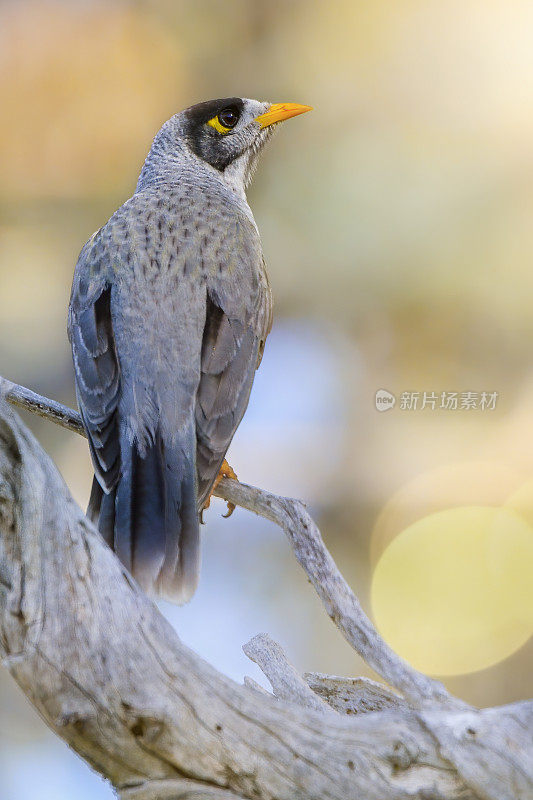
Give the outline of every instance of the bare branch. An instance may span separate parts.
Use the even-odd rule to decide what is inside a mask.
[[[247,509],[274,522],[284,530],[299,562],[309,578],[322,601],[328,614],[341,631],[350,644],[369,665],[389,683],[402,692],[411,703],[439,702],[451,707],[459,708],[465,705],[449,695],[442,684],[418,672],[401,659],[383,640],[364,612],[359,602],[341,574],[325,546],[318,528],[301,501],[277,496],[260,489],[224,478],[213,493],[218,497]],[[85,434],[78,413],[15,384],[9,384],[6,396],[10,402],[36,412],[69,429]]]
[[[245,676],[242,684],[253,691],[257,692],[263,696],[272,697],[272,694],[269,692],[262,686],[252,678],[249,676]]]
[[[298,703],[303,706],[323,713],[332,711],[331,707],[315,694],[309,687],[288,660],[280,645],[266,634],[258,634],[243,646],[244,653],[259,666],[270,682],[275,696],[285,701]]]
[[[232,502],[274,522],[285,531],[297,559],[312,583],[328,614],[352,646],[366,662],[389,683],[402,692],[411,703],[438,702],[454,708],[464,707],[463,703],[449,695],[442,684],[418,672],[399,657],[384,641],[363,611],[359,602],[341,574],[324,544],[319,530],[302,501],[280,497],[236,481],[223,479],[218,486],[217,494]]]
[[[166,800],[243,800],[242,796],[219,788],[211,787],[199,787],[197,782],[185,779],[169,779],[165,780],[157,780],[144,782],[140,785],[122,791],[121,800]]]
[[[346,714],[358,714],[379,711],[389,708],[407,708],[408,705],[405,700],[382,684],[367,678],[349,678],[325,675],[318,673],[305,673],[303,677],[310,688],[336,710]]]
[[[186,648],[152,602],[142,592],[73,501],[57,470],[13,411],[0,401],[0,658],[51,728],[115,786],[122,800],[158,800],[182,797],[188,800],[410,800],[416,797],[437,800],[531,800],[533,793],[533,703],[527,702],[497,709],[448,708],[439,703],[418,708],[401,707],[350,716],[320,712],[270,697],[231,682]]]
[[[60,403],[38,394],[27,388],[11,382],[0,376],[0,392],[13,405],[36,414],[80,435],[86,436],[79,413]]]

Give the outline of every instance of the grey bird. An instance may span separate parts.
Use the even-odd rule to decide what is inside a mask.
[[[311,109],[298,104],[274,104],[239,98],[226,98],[198,104],[171,117],[156,135],[141,172],[135,192],[86,243],[76,264],[69,311],[68,332],[72,348],[78,404],[87,435],[95,474],[88,511],[102,535],[144,590],[184,604],[197,587],[200,563],[199,514],[208,501],[230,443],[246,409],[254,377],[272,321],[272,301],[257,227],[245,196],[260,151],[278,122]]]

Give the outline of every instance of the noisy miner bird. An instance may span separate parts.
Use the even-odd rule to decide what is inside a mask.
[[[199,572],[199,513],[207,503],[218,478],[228,446],[244,414],[272,319],[272,301],[258,230],[244,194],[261,151],[277,123],[311,109],[294,103],[274,104],[233,97],[197,104],[168,119],[155,137],[133,194],[85,244],[76,265],[69,311],[68,331],[72,348],[78,403],[89,443],[95,475],[87,513],[110,546],[144,589],[182,604],[195,593]]]

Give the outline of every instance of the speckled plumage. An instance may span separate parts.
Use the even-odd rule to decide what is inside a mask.
[[[196,588],[199,565],[199,512],[210,491],[228,447],[247,406],[253,379],[271,323],[271,299],[258,232],[244,194],[244,184],[260,147],[243,146],[223,171],[197,156],[187,138],[196,134],[186,111],[168,121],[155,138],[134,194],[84,246],[76,266],[69,312],[69,335],[73,352],[78,402],[88,436],[95,473],[89,511],[100,531],[144,588],[183,603]],[[250,120],[269,105],[248,100]],[[207,139],[207,147],[216,147],[215,139]],[[267,139],[255,129],[255,138]]]

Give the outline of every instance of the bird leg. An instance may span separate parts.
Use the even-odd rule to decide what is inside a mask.
[[[210,505],[212,495],[223,478],[230,478],[228,479],[238,480],[237,474],[225,459],[224,459],[208,496],[201,511],[201,521],[203,524],[203,513]],[[233,512],[236,506],[227,500],[227,513],[221,516],[228,518]]]

